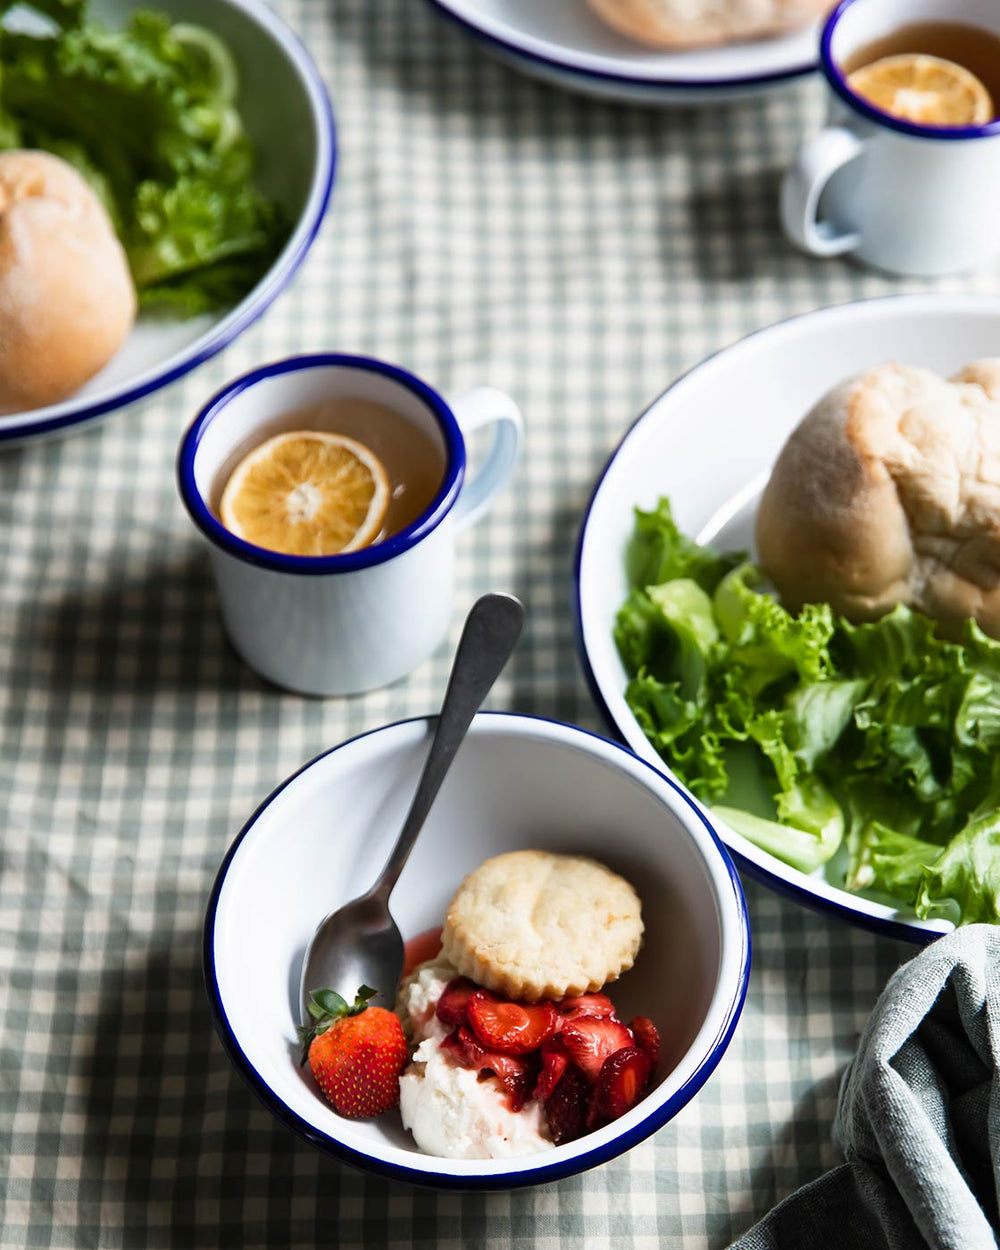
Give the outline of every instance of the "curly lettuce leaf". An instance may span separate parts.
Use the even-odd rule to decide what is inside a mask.
[[[925,879],[926,871],[939,860],[942,854],[941,847],[873,820],[867,824],[857,846],[847,878],[848,888],[855,891],[864,889],[880,891],[915,906],[918,892]]]
[[[729,782],[724,750],[718,735],[703,726],[702,709],[697,703],[684,700],[676,683],[666,683],[643,671],[629,682],[626,692],[626,699],[639,725],[656,750],[668,760],[696,796],[710,803],[726,792]]]
[[[779,802],[779,820],[768,820],[743,810],[722,805],[713,806],[713,812],[755,845],[806,874],[815,872],[828,862],[841,846],[845,830],[845,822],[842,810],[825,786],[815,778],[807,778],[784,794]]]
[[[743,564],[730,572],[719,584],[714,595],[714,607],[720,629],[729,645],[729,662],[744,670],[743,681],[749,691],[758,694],[771,684],[793,673],[808,681],[820,680],[831,671],[829,644],[834,632],[833,614],[828,605],[808,605],[799,616],[793,616],[765,591],[766,580],[760,570],[752,564]]]
[[[790,739],[794,745],[794,753],[804,768],[812,770],[819,760],[834,750],[848,726],[854,722],[854,713],[868,686],[866,679],[833,679],[802,682],[786,695],[785,706],[790,724]]]
[[[87,0],[0,0],[0,20],[12,10],[22,9],[30,12],[34,15],[46,18],[63,28],[68,28],[79,25],[84,17]]]
[[[969,822],[950,842],[933,865],[925,870],[914,908],[921,919],[944,918],[961,923],[1000,923],[1000,808],[996,808]]]
[[[642,589],[681,578],[693,580],[710,595],[726,574],[745,559],[745,554],[720,552],[710,546],[701,546],[680,532],[673,518],[669,501],[664,497],[652,511],[635,510],[635,527],[626,552],[626,570],[630,586]]]
[[[142,183],[136,190],[134,220],[125,238],[135,281],[146,294],[148,302],[183,289],[206,297],[206,306],[233,301],[255,283],[273,259],[277,220],[274,208],[249,185],[231,191],[205,179],[184,176],[169,188],[154,182]]]
[[[700,548],[678,533],[665,500],[655,511],[637,514],[637,534],[630,552],[630,575],[666,579],[638,582],[619,614],[614,635],[630,679],[626,696],[644,732],[676,774],[738,832],[805,873],[823,870],[846,840],[846,886],[913,907],[919,916],[945,915],[958,920],[994,919],[1000,896],[1000,790],[994,779],[993,761],[1000,753],[1000,644],[969,621],[961,644],[937,637],[935,623],[901,606],[873,624],[854,625],[835,617],[828,605],[809,605],[792,615],[773,598],[759,569],[731,554]]]

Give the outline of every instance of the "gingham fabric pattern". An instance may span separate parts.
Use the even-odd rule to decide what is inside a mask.
[[[451,653],[445,649],[401,684],[359,699],[311,701],[265,688],[231,653],[221,632],[205,552],[175,496],[173,461],[179,434],[200,403],[226,379],[261,360],[312,348],[367,352],[406,365],[448,394],[484,381],[510,391],[527,415],[527,452],[513,488],[461,543],[452,647],[466,606],[486,588],[514,590],[529,608],[527,633],[490,704],[600,727],[574,655],[570,610],[571,553],[584,506],[602,463],[636,413],[685,368],[745,333],[803,309],[930,284],[892,282],[840,262],[814,263],[788,249],[776,225],[776,181],[799,139],[823,120],[822,84],[810,80],[740,104],[666,113],[594,102],[546,88],[496,64],[420,0],[288,0],[279,7],[319,61],[337,113],[341,160],[330,214],[303,272],[260,323],[215,361],[139,408],[65,441],[28,445],[0,455],[0,792],[3,804],[0,900],[0,1246],[65,1248],[502,1247],[722,1248],[783,1196],[837,1161],[829,1136],[839,1077],[880,988],[911,949],[805,912],[748,882],[756,956],[746,1013],[728,1055],[701,1095],[653,1139],[587,1176],[516,1194],[445,1196],[406,1189],[344,1168],[296,1139],[259,1105],[228,1063],[214,1034],[201,982],[200,929],[210,885],[227,846],[258,801],[311,755],[359,731],[437,706]],[[994,289],[996,271],[939,285],[939,289]]]

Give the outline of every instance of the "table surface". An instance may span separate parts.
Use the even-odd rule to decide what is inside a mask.
[[[879,989],[910,948],[808,913],[747,882],[755,951],[748,1005],[729,1053],[700,1096],[652,1139],[596,1172],[528,1192],[462,1196],[413,1191],[342,1167],[296,1139],[261,1107],[230,1066],[214,1034],[200,978],[200,930],[208,892],[226,847],[259,800],[310,756],[361,730],[436,708],[464,609],[486,588],[514,590],[529,608],[527,634],[490,704],[601,728],[575,658],[569,603],[572,549],[584,506],[601,465],[637,412],[684,369],[747,332],[801,310],[902,289],[991,290],[996,273],[936,284],[891,282],[842,262],[812,262],[787,247],[776,224],[777,179],[799,139],[822,122],[822,85],[813,79],[739,105],[666,113],[592,102],[548,89],[497,65],[417,0],[290,0],[279,6],[317,58],[332,94],[342,147],[337,186],[322,235],[294,286],[224,355],[147,404],[79,437],[13,450],[0,457],[0,792],[5,812],[0,861],[0,1246],[60,1247],[519,1246],[723,1247],[786,1194],[837,1162],[829,1137],[839,1078]],[[231,653],[221,631],[204,551],[176,498],[172,463],[179,434],[203,398],[253,362],[313,348],[366,352],[406,365],[448,393],[482,382],[508,389],[526,413],[528,450],[513,488],[461,544],[451,644],[403,683],[359,699],[309,701],[266,688]]]

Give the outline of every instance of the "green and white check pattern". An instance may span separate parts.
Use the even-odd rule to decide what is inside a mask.
[[[201,401],[227,378],[263,359],[318,348],[368,352],[408,366],[449,394],[482,381],[509,390],[525,410],[529,448],[514,487],[461,547],[452,644],[465,608],[485,588],[513,589],[529,607],[529,629],[491,704],[599,726],[574,657],[570,610],[571,553],[582,511],[602,463],[636,413],[685,368],[744,333],[799,311],[902,287],[839,262],[814,263],[788,250],[775,223],[776,179],[798,140],[823,118],[818,81],[735,106],[666,113],[603,105],[551,91],[498,66],[417,0],[290,0],[280,7],[320,62],[336,109],[342,156],[330,215],[303,273],[267,316],[222,357],[146,405],[82,436],[0,455],[0,792],[4,819],[0,856],[0,1246],[65,1248],[506,1247],[721,1248],[779,1199],[835,1162],[829,1134],[839,1076],[882,984],[910,949],[808,914],[748,882],[756,957],[747,1011],[729,1054],[700,1097],[649,1142],[585,1177],[517,1194],[446,1196],[408,1190],[346,1169],[302,1144],[260,1107],[227,1062],[213,1032],[200,977],[200,926],[209,889],[227,845],[260,799],[311,755],[361,730],[434,708],[443,690],[448,651],[393,688],[351,701],[308,701],[266,689],[230,652],[220,630],[205,554],[174,493],[173,458],[179,434]],[[996,272],[945,289],[993,289]]]

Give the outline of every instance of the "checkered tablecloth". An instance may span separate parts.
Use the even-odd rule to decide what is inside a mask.
[[[308,757],[356,732],[437,706],[450,657],[444,651],[397,687],[350,701],[306,701],[265,687],[230,653],[220,629],[205,554],[174,493],[173,460],[178,436],[198,404],[226,378],[262,359],[320,347],[372,353],[408,366],[448,393],[482,381],[510,390],[527,414],[527,453],[514,488],[461,544],[452,644],[464,610],[484,588],[513,589],[528,604],[529,629],[491,704],[600,727],[575,660],[569,607],[572,542],[598,469],[636,412],[686,367],[748,331],[800,310],[903,288],[839,262],[813,263],[788,249],[775,223],[776,180],[799,138],[822,121],[822,89],[815,80],[736,106],[667,113],[600,104],[549,90],[495,64],[419,0],[286,0],[280,10],[305,37],[331,88],[342,153],[331,213],[301,276],[259,324],[221,357],[145,405],[81,436],[0,455],[0,1245],[14,1248],[409,1247],[723,1247],[780,1198],[836,1162],[829,1134],[839,1077],[879,989],[910,949],[808,914],[748,882],[756,958],[746,1013],[727,1057],[701,1096],[650,1141],[587,1176],[516,1194],[449,1196],[413,1191],[346,1169],[297,1140],[259,1105],[229,1065],[213,1032],[200,977],[200,928],[208,892],[224,850],[256,803]],[[948,289],[991,289],[996,272],[947,284]]]

